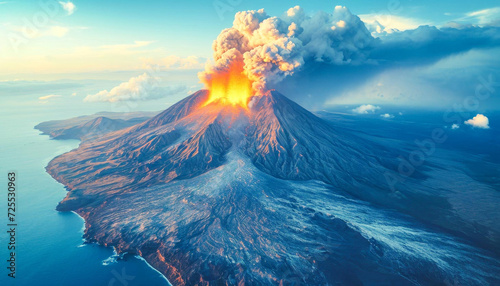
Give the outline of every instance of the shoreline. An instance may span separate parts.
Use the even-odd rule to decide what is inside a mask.
[[[88,244],[94,244],[104,248],[112,248],[113,252],[113,255],[120,256],[121,254],[117,250],[115,246],[111,245],[107,246],[100,244],[97,240],[91,241],[85,237],[85,233],[87,229],[87,222],[85,218],[76,211],[74,210],[65,211],[57,210],[57,205],[55,209],[58,213],[68,213],[68,212],[76,214],[80,218],[82,222],[82,226],[79,231],[83,243],[76,247],[82,247]],[[144,262],[147,266],[149,268],[153,270],[158,273],[161,277],[169,286],[173,286],[164,274],[147,262],[147,260],[138,254],[131,254],[135,258]],[[45,166],[44,171],[47,174],[56,182],[62,185],[65,191],[65,195],[58,203],[62,202],[66,197],[66,195],[70,192],[67,186],[56,179],[47,171],[47,166]],[[58,154],[49,160],[49,163],[55,158],[66,153],[72,150]],[[50,140],[58,140],[51,137],[50,134],[37,134],[40,135],[48,135]],[[80,139],[75,141],[79,141],[78,148],[82,142]]]
[[[75,211],[73,210],[69,212],[70,212],[75,214],[81,219],[83,223],[83,227],[81,228],[82,234],[83,243],[79,246],[77,247],[81,247],[87,244],[94,244],[104,248],[109,248],[113,249],[113,255],[120,256],[123,255],[117,251],[116,247],[112,245],[106,246],[105,246],[101,244],[97,241],[91,241],[86,238],[85,237],[85,230],[87,229],[86,224],[87,223],[84,217],[79,214]],[[169,281],[165,275],[155,268],[149,263],[143,257],[138,254],[129,254],[131,255],[135,258],[142,261],[151,269],[158,273],[169,286],[173,286],[173,284]],[[59,213],[68,212],[66,211],[58,211],[60,210],[56,211]],[[54,179],[57,183],[63,184],[61,183]],[[127,254],[126,252],[122,254]],[[107,265],[102,265],[105,266]]]

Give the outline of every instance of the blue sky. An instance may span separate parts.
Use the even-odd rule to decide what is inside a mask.
[[[385,27],[389,34],[383,35],[370,29],[373,37],[387,43],[392,42],[394,47],[409,46],[407,50],[389,49],[388,43],[382,48],[375,48],[375,52],[392,64],[384,64],[379,58],[377,68],[366,66],[352,70],[335,67],[331,72],[341,75],[343,84],[339,84],[328,93],[319,95],[317,103],[324,104],[350,103],[357,101],[392,104],[404,103],[408,101],[394,98],[419,96],[407,94],[417,90],[421,93],[441,93],[446,104],[466,94],[463,87],[453,91],[459,86],[469,83],[469,89],[473,90],[478,74],[489,72],[497,75],[499,70],[497,56],[499,50],[496,42],[486,42],[488,35],[483,29],[500,26],[500,5],[495,1],[319,1],[252,1],[240,0],[190,1],[74,1],[29,0],[25,1],[0,1],[0,34],[5,41],[0,41],[0,80],[35,80],[94,79],[126,82],[132,77],[141,75],[148,67],[157,65],[170,72],[174,70],[202,70],[206,60],[212,58],[212,43],[222,29],[231,27],[234,15],[238,11],[264,8],[270,16],[282,16],[291,6],[300,5],[310,16],[319,11],[331,13],[336,5],[346,6],[352,14],[359,16],[368,26],[376,20]],[[439,29],[460,28],[455,31],[439,34],[442,41],[437,47],[424,41],[422,34],[436,36],[422,29],[412,34],[420,25],[435,26]],[[299,101],[306,101],[320,86],[310,90],[300,90],[305,95],[290,94]],[[187,91],[197,87],[198,79],[193,77],[194,72],[186,76]],[[421,96],[417,105],[433,105],[435,96]],[[439,47],[450,43],[450,48],[459,47],[455,52],[439,51]],[[389,83],[387,79],[399,77],[398,83]],[[465,31],[468,24],[478,28],[471,31]],[[413,43],[401,42],[402,38],[411,38]],[[415,57],[413,47],[421,47],[416,51],[421,57]],[[454,42],[457,38],[465,38],[463,42]],[[360,74],[366,74],[362,81],[358,78]],[[400,76],[407,73],[412,78]],[[183,84],[174,79],[176,85]],[[461,32],[470,34],[462,37]],[[404,89],[404,85],[414,87]],[[488,33],[496,34],[494,29]],[[399,58],[391,54],[400,54]]]
[[[233,16],[237,11],[263,8],[271,15],[282,15],[288,8],[299,5],[310,14],[319,11],[332,11],[335,5],[344,5],[355,15],[370,15],[388,14],[398,18],[398,22],[410,23],[414,25],[424,24],[441,25],[454,20],[466,17],[467,13],[495,7],[495,1],[339,1],[258,1],[235,0],[193,1],[72,1],[76,7],[71,16],[60,9],[52,16],[45,12],[43,3],[54,4],[58,1],[44,0],[28,0],[24,1],[7,1],[0,3],[0,32],[7,38],[12,38],[11,33],[20,34],[21,29],[36,23],[37,16],[43,24],[43,17],[48,16],[48,23],[40,26],[34,25],[44,35],[22,42],[15,50],[10,41],[2,41],[2,61],[7,57],[18,59],[22,57],[32,60],[40,57],[60,56],[66,54],[78,57],[78,49],[117,45],[130,45],[131,50],[136,41],[152,42],[136,50],[147,50],[150,58],[174,55],[182,57],[192,56],[211,57],[211,43],[222,29],[231,26]],[[78,68],[66,69],[56,65],[46,72],[78,72]],[[13,74],[4,65],[0,71],[0,75]],[[10,67],[14,72],[29,73],[29,68],[20,70]],[[133,64],[126,60],[122,68],[132,68]],[[60,31],[49,32],[52,27],[58,27]],[[110,64],[110,69],[117,69],[116,65]],[[470,22],[478,22],[478,19],[470,18]],[[81,67],[81,71],[93,69]],[[104,69],[98,65],[95,69]]]

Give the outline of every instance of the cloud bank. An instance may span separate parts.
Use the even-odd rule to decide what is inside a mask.
[[[396,32],[408,30],[415,29],[422,25],[427,25],[430,23],[428,21],[420,19],[410,18],[389,14],[371,13],[373,14],[365,14],[359,15],[360,19],[364,22],[367,29],[371,32],[372,36],[381,36]]]
[[[473,127],[485,129],[489,129],[489,119],[485,116],[482,114],[477,114],[477,115],[473,117],[473,118],[466,121],[464,123]]]
[[[158,86],[158,79],[145,73],[139,76],[131,78],[128,82],[124,82],[110,90],[103,90],[95,94],[87,96],[84,100],[86,102],[108,102],[131,101],[140,101],[158,99],[167,96],[177,94],[186,90],[186,86],[180,86],[167,88]]]
[[[417,29],[388,34],[382,38],[380,43],[373,50],[370,56],[379,63],[392,64],[406,64],[419,65],[431,63],[448,56],[467,51],[476,48],[490,48],[500,46],[500,29],[497,27],[489,26],[485,27],[471,26],[456,28],[447,27],[439,28],[432,26],[420,26]]]
[[[478,25],[487,26],[500,26],[500,7],[492,7],[494,8],[489,8],[470,12],[460,19],[458,19],[458,22],[469,21],[467,22],[472,22]]]

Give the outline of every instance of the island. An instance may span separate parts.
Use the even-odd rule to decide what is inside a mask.
[[[498,261],[485,252],[455,239],[453,234],[495,248],[500,240],[498,229],[467,220],[451,208],[446,198],[418,179],[408,179],[393,190],[388,187],[384,173],[397,171],[397,152],[365,134],[356,133],[318,117],[276,91],[255,98],[247,105],[232,104],[224,101],[210,101],[207,90],[200,90],[151,118],[141,115],[122,117],[99,116],[40,124],[36,127],[56,139],[75,138],[83,140],[78,148],[53,159],[47,166],[47,172],[68,189],[67,196],[57,206],[58,211],[74,211],[85,219],[85,237],[88,241],[114,247],[118,253],[126,252],[139,255],[176,285],[352,285],[379,284],[412,285],[458,281],[466,284],[497,283]],[[472,267],[460,266],[465,258]]]

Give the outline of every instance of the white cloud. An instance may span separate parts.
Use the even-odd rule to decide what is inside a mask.
[[[470,125],[473,127],[488,129],[489,127],[489,121],[487,117],[481,114],[478,114],[471,119],[470,119],[464,122],[465,124]]]
[[[158,79],[145,73],[139,76],[130,78],[130,80],[122,83],[109,91],[104,89],[96,94],[89,95],[83,100],[86,102],[107,102],[130,101],[140,101],[156,99],[183,92],[186,88],[185,86],[180,86],[168,88],[158,86]]]
[[[493,7],[495,8],[490,8],[476,11],[470,12],[465,15],[467,16],[462,19],[466,20],[471,20],[480,25],[496,25],[500,24],[500,7]]]
[[[67,13],[68,15],[72,15],[74,12],[76,8],[76,6],[71,1],[65,2],[60,1],[59,3],[62,7]]]
[[[455,130],[453,129],[458,129],[461,127],[457,124],[452,124],[451,129]]]
[[[381,117],[384,118],[389,119],[394,118],[394,116],[388,113],[384,114],[382,114]]]
[[[44,37],[56,37],[60,38],[65,36],[69,32],[70,28],[62,26],[49,26],[43,29],[31,29],[26,26],[15,26],[8,23],[3,25],[11,31],[19,33],[23,36],[28,39],[34,39]]]
[[[43,96],[39,97],[39,100],[46,101],[44,100],[48,100],[54,98],[61,97],[61,95],[57,95],[53,94],[51,95]]]
[[[379,106],[375,106],[370,104],[364,104],[366,105],[362,105],[352,110],[354,113],[363,114],[373,113],[380,108]]]
[[[371,14],[366,14],[358,15],[365,24],[374,37],[375,36],[391,33],[398,31],[402,31],[415,29],[422,25],[427,25],[432,24],[428,21],[420,19],[397,16],[389,14],[377,14],[373,13]]]
[[[456,18],[449,22],[444,25],[446,27],[457,28],[455,29],[469,28],[474,26],[478,26],[482,27],[487,26],[493,26],[500,27],[500,7],[494,7],[490,8],[468,12],[469,13],[462,14],[462,17]]]

